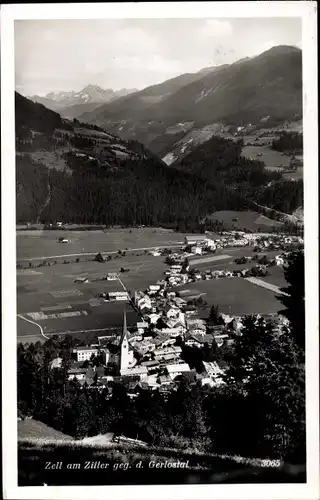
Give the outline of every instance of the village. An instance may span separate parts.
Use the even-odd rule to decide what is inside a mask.
[[[166,249],[154,249],[149,253],[156,257],[163,256],[168,267],[163,278],[152,284],[145,291],[135,291],[131,294],[126,288],[117,273],[108,273],[106,280],[119,280],[123,287],[123,291],[114,291],[99,296],[106,301],[120,301],[124,303],[122,332],[117,334],[100,335],[89,345],[79,345],[73,349],[72,356],[73,360],[68,372],[69,380],[76,379],[82,387],[92,390],[100,390],[107,389],[111,398],[113,384],[120,383],[124,385],[130,398],[136,398],[141,390],[157,390],[166,394],[175,389],[184,376],[192,383],[199,382],[203,385],[215,386],[224,383],[223,376],[227,365],[224,359],[216,352],[230,348],[237,336],[241,335],[242,317],[221,313],[212,304],[209,314],[204,312],[206,304],[201,294],[185,297],[181,286],[197,281],[224,278],[255,279],[256,276],[266,276],[270,266],[283,266],[290,251],[303,245],[303,238],[278,234],[246,233],[233,231],[226,233],[222,233],[220,238],[212,239],[210,233],[201,235],[187,236],[183,246],[177,251]],[[229,270],[224,268],[201,271],[194,266],[213,263],[218,248],[250,247],[253,255],[235,258],[234,263],[242,266],[241,269]],[[134,308],[141,319],[133,327],[127,328],[126,308]],[[277,313],[264,317],[264,321],[272,322],[273,328],[278,329],[288,322]],[[259,254],[266,250],[277,253],[272,258]],[[52,363],[52,368],[61,366],[62,359],[58,357]],[[243,267],[246,263],[252,263],[247,267]]]

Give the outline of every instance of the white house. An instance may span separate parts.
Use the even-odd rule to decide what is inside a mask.
[[[150,340],[143,339],[142,341],[136,341],[138,342],[133,341],[132,344],[137,351],[142,354],[144,354],[149,351],[154,351],[155,347],[154,343]]]
[[[149,319],[151,324],[156,324],[158,320],[161,316],[160,314],[156,313],[151,313],[146,315]]]
[[[206,332],[206,326],[204,321],[198,318],[187,318],[186,321],[186,327],[189,332],[193,334],[200,334],[204,335]]]
[[[172,354],[179,356],[182,351],[181,347],[180,346],[168,345],[162,348],[154,350],[154,355],[157,357],[162,357],[163,355]]]
[[[88,360],[88,362],[91,358],[93,354],[94,357],[103,352],[105,355],[105,352],[99,349],[92,347],[78,347],[72,352],[76,353],[77,357],[77,362]]]
[[[214,381],[215,385],[219,385],[223,383],[223,381],[222,377],[224,373],[224,372],[219,366],[216,362],[207,362],[203,361],[203,363],[205,371],[210,378]]]
[[[179,276],[181,275],[178,275],[174,276],[170,276],[168,280],[169,285],[173,286],[177,285],[180,281],[180,277]]]
[[[166,328],[162,329],[161,332],[166,334],[170,336],[171,337],[178,337],[178,336],[183,334],[184,330],[184,328],[180,326],[181,327]]]
[[[144,295],[143,297],[138,298],[136,304],[139,309],[141,309],[146,308],[151,309],[152,306],[150,297],[148,295]]]
[[[282,256],[281,255],[277,255],[276,257],[275,255],[275,261],[277,266],[280,266],[284,265],[284,260]]]
[[[109,281],[114,281],[118,279],[118,277],[117,273],[108,273],[106,279]]]
[[[180,281],[183,285],[184,284],[188,283],[189,279],[188,274],[181,274],[179,275]]]
[[[214,240],[211,239],[207,237],[205,240],[205,247],[211,249],[211,250],[215,250],[217,246]]]
[[[179,308],[171,306],[166,306],[165,309],[165,313],[167,318],[171,319],[172,318],[178,318],[179,316],[180,311]]]
[[[137,329],[139,334],[143,334],[144,332],[148,327],[148,323],[144,321],[142,322],[138,322],[137,325]]]
[[[190,371],[190,368],[188,364],[186,363],[179,363],[175,364],[172,364],[166,365],[166,370],[168,374],[172,381],[176,377],[183,374],[185,372]]]
[[[186,236],[185,239],[185,244],[189,246],[192,245],[202,244],[205,242],[206,238],[204,235],[193,235],[189,236]]]
[[[129,299],[128,294],[127,292],[123,291],[117,291],[113,292],[109,292],[108,295],[108,299],[111,300],[115,300],[119,301],[119,300],[123,301],[127,301]]]
[[[68,380],[71,380],[75,378],[78,380],[82,380],[85,379],[86,374],[87,370],[86,368],[72,368],[68,370]]]
[[[202,253],[202,247],[198,246],[193,246],[191,247],[191,251],[193,254],[197,254],[201,255]]]
[[[146,382],[148,375],[148,368],[145,366],[134,366],[136,367],[123,369],[121,371],[121,375],[132,376],[139,376],[141,380],[145,380]]]
[[[202,377],[201,380],[201,385],[202,387],[206,385],[210,385],[208,386],[213,387],[216,385],[214,381],[214,380],[207,376],[206,377]]]
[[[181,271],[182,269],[182,265],[178,264],[174,264],[170,266],[170,270],[175,271]]]

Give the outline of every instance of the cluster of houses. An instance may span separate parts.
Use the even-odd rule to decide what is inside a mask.
[[[212,343],[215,338],[221,344],[226,336],[222,334],[223,326],[208,334],[205,321],[182,313],[181,309],[175,305],[173,296],[163,307],[161,316],[159,305],[157,314],[150,314],[147,321],[138,322],[134,332],[129,332],[126,323],[126,316],[124,312],[123,328],[120,336],[106,337],[98,337],[98,342],[89,346],[77,347],[73,350],[75,360],[68,372],[69,381],[76,378],[80,385],[90,388],[102,389],[108,387],[113,382],[129,383],[131,389],[158,389],[162,392],[168,392],[174,388],[182,375],[193,381],[200,380],[202,385],[207,384],[211,386],[223,384],[223,369],[215,362],[203,362],[203,369],[200,374],[181,358],[182,348],[176,341],[179,335],[184,339],[187,346],[202,346],[207,342]],[[58,367],[62,360],[58,358],[52,362],[52,368]],[[99,364],[93,361],[99,357]],[[162,318],[161,325],[158,319]]]
[[[69,380],[77,379],[78,383],[86,388],[102,390],[107,388],[111,397],[113,383],[120,383],[127,387],[127,394],[133,398],[137,396],[141,390],[157,390],[166,394],[175,389],[183,376],[188,380],[213,387],[223,384],[224,368],[215,361],[202,361],[202,373],[191,368],[182,358],[182,346],[177,343],[177,336],[182,337],[184,345],[194,347],[202,347],[206,344],[210,345],[214,340],[219,347],[225,343],[232,343],[235,335],[241,335],[241,330],[243,326],[241,317],[222,316],[224,324],[208,327],[207,322],[195,315],[191,315],[175,306],[174,297],[170,298],[170,307],[164,307],[161,316],[159,307],[156,323],[154,313],[150,313],[150,320],[138,322],[134,331],[129,333],[126,324],[126,316],[124,312],[123,326],[121,335],[98,337],[97,343],[87,346],[75,348],[73,352],[75,360],[68,372]],[[285,323],[285,318],[277,316],[270,318],[277,330]],[[56,358],[52,363],[52,368],[61,367],[62,358]],[[99,357],[99,364],[93,361]]]
[[[127,330],[125,313],[121,336],[105,336],[97,338],[97,343],[89,346],[78,347],[74,349],[75,364],[69,369],[69,379],[77,378],[81,385],[102,388],[107,386],[109,382],[114,381],[134,378],[139,384],[143,383],[145,388],[154,389],[158,388],[165,392],[173,389],[182,374],[194,380],[201,380],[201,384],[208,384],[212,386],[223,383],[222,376],[223,372],[221,368],[216,362],[204,363],[202,373],[198,373],[185,362],[182,357],[183,345],[194,347],[204,347],[207,343],[210,347],[214,341],[219,347],[225,342],[232,341],[224,324],[208,328],[207,321],[198,317],[196,306],[188,306],[186,301],[169,288],[167,282],[164,280],[154,285],[150,285],[145,292],[135,292],[133,302],[141,317],[141,321],[137,321],[136,328],[131,333]],[[239,327],[233,318],[223,315],[228,322],[231,331],[231,322],[234,333]],[[96,368],[87,365],[99,355],[100,366]]]
[[[215,386],[223,383],[223,367],[216,361],[202,361],[202,370],[191,368],[185,360],[184,352],[186,347],[210,348],[213,344],[219,347],[232,344],[237,335],[241,335],[242,326],[242,318],[221,314],[217,325],[202,318],[196,304],[199,294],[192,300],[183,298],[183,294],[173,289],[176,285],[198,280],[249,275],[250,270],[219,270],[200,272],[191,269],[186,256],[190,250],[194,254],[204,251],[212,251],[219,247],[219,241],[213,241],[206,234],[186,237],[186,245],[179,254],[170,254],[170,259],[175,262],[169,265],[164,278],[149,286],[147,290],[135,292],[131,299],[126,291],[110,292],[107,299],[130,301],[139,314],[140,319],[132,330],[128,332],[125,312],[121,335],[112,334],[98,337],[94,343],[88,346],[78,346],[73,350],[74,362],[69,371],[69,379],[77,379],[80,385],[92,388],[110,388],[110,383],[119,382],[126,384],[130,395],[134,397],[142,390],[158,390],[167,393],[174,389],[182,376],[205,385]],[[258,235],[249,234],[239,236],[247,240],[251,246],[264,245],[265,240],[273,245],[285,243],[300,242],[297,238],[276,237],[260,234]],[[274,258],[276,265],[283,265],[285,253]],[[258,265],[254,268],[264,273],[266,266]],[[230,235],[240,242],[238,235]],[[276,323],[282,322],[277,315]],[[109,279],[116,279],[110,273]],[[226,240],[231,237],[228,232]]]
[[[303,238],[299,236],[291,235],[290,236],[279,233],[249,233],[241,231],[230,231],[226,232],[222,232],[220,237],[214,240],[216,249],[232,247],[240,247],[251,246],[258,249],[265,250],[287,250],[291,248],[291,246],[298,245],[303,245]]]

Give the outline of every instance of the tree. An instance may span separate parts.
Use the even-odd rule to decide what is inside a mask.
[[[209,320],[213,325],[217,325],[220,315],[219,306],[212,305],[210,309],[209,316]]]
[[[207,302],[204,300],[202,296],[195,298],[195,305],[199,308],[203,309],[207,306]]]
[[[276,296],[278,299],[286,308],[278,312],[285,316],[290,322],[291,332],[293,337],[300,348],[304,351],[305,347],[305,287],[304,264],[304,252],[300,250],[300,251],[292,253],[288,258],[287,264],[284,268],[284,273],[288,286],[280,289],[287,295]]]
[[[249,449],[263,456],[272,456],[282,458],[299,450],[299,460],[304,460],[302,453],[304,448],[305,431],[304,367],[301,361],[301,352],[291,335],[289,330],[285,328],[279,332],[274,330],[272,324],[266,323],[264,319],[251,316],[245,318],[243,322],[242,336],[236,338],[228,360],[229,364],[225,380],[227,384],[242,401],[242,406],[246,408],[247,417],[253,419],[255,432],[253,441],[249,432],[247,438],[250,443]]]
[[[101,263],[105,262],[105,260],[102,255],[103,254],[99,253],[95,256],[94,261],[96,261]]]

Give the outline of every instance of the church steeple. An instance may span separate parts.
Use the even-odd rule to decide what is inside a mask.
[[[124,309],[123,324],[122,333],[120,339],[120,360],[119,358],[120,364],[119,362],[120,374],[121,372],[126,370],[129,366],[130,362],[129,347],[128,335],[127,326],[126,312]]]
[[[126,315],[126,311],[124,308],[123,323],[122,332],[120,342],[120,346],[123,343],[124,339],[128,340],[127,322]]]

